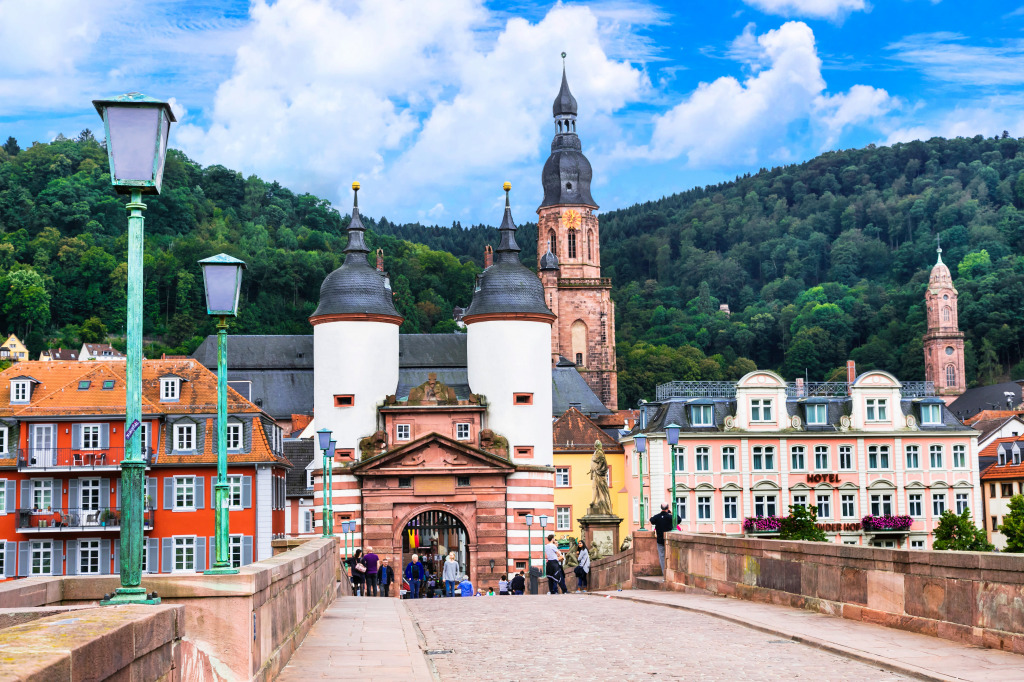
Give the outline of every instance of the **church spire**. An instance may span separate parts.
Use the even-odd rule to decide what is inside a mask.
[[[354,195],[354,203],[351,215],[351,220],[348,229],[348,243],[344,251],[346,254],[346,263],[361,256],[365,262],[366,254],[369,254],[369,250],[364,241],[364,234],[365,228],[361,221],[358,205],[358,192],[361,184],[357,181],[352,183],[352,187]]]
[[[942,260],[941,256],[942,252],[941,243],[941,236],[937,235],[937,265],[942,264]]]
[[[567,81],[565,63],[566,52],[561,54],[563,61],[563,71],[560,89],[553,103],[553,116],[557,118],[561,116],[566,116],[575,119],[577,112],[577,102],[570,90]],[[575,126],[572,127],[574,132]]]
[[[569,89],[564,61],[566,55],[563,51],[563,71],[560,88],[553,104],[553,115],[556,126],[556,132],[551,144],[551,154],[545,164],[542,175],[544,198],[541,207],[564,205],[582,205],[597,208],[590,191],[592,176],[591,165],[582,152],[581,142],[576,132],[577,102]]]
[[[515,240],[515,233],[517,229],[512,218],[509,194],[512,185],[507,181],[502,185],[506,195],[505,200],[505,209],[503,219],[499,229],[499,244],[495,251],[495,262],[499,263],[506,262],[519,262],[518,254],[521,250]]]

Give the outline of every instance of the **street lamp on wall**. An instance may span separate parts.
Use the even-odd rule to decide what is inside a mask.
[[[671,483],[672,527],[675,528],[678,522],[677,515],[676,492],[676,457],[675,448],[678,443],[681,427],[673,422],[665,427],[666,438],[669,445],[669,452],[671,460]]]
[[[155,593],[149,595],[141,585],[143,533],[145,463],[142,457],[140,428],[142,415],[142,317],[144,288],[143,271],[143,194],[160,194],[170,125],[175,119],[168,103],[134,92],[110,99],[92,101],[103,121],[111,182],[117,192],[131,195],[128,205],[127,309],[126,332],[127,340],[125,434],[125,456],[121,463],[122,507],[120,546],[120,586],[111,598],[102,600],[103,606],[135,603],[156,604],[161,602]]]

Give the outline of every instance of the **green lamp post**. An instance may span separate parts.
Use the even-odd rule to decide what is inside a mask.
[[[334,456],[334,446],[337,442],[332,440],[332,432],[328,429],[321,429],[317,432],[318,444],[323,453],[322,461],[322,537],[333,537],[333,502],[332,467]]]
[[[245,262],[223,253],[199,261],[203,272],[207,314],[218,318],[218,346],[217,439],[217,481],[215,485],[215,556],[213,564],[205,573],[210,574],[231,574],[239,572],[233,567],[229,554],[229,524],[230,488],[227,477],[227,318],[237,316],[242,274]]]
[[[672,527],[675,528],[678,522],[677,515],[676,492],[676,475],[677,471],[675,447],[678,443],[681,427],[673,422],[665,427],[666,438],[668,442],[671,461],[671,485]]]
[[[141,585],[143,534],[145,461],[142,456],[140,429],[142,414],[141,394],[142,381],[143,240],[144,227],[142,194],[160,194],[170,124],[176,120],[168,103],[134,92],[110,99],[92,101],[103,122],[112,184],[117,192],[130,195],[128,224],[127,343],[125,436],[125,454],[121,464],[122,503],[120,549],[120,587],[101,601],[104,606],[137,603],[153,604],[161,602],[155,592],[149,595]]]
[[[646,507],[645,502],[644,489],[645,485],[644,480],[644,472],[643,459],[646,449],[646,436],[642,435],[638,435],[634,437],[634,447],[638,455],[638,470],[640,485],[640,498],[639,502],[640,514],[640,525],[639,530],[644,532],[645,528]]]
[[[344,542],[344,554],[346,559],[348,558],[349,554],[348,544],[349,534],[351,527],[351,522],[347,521],[342,521],[341,524]]]
[[[334,521],[333,498],[333,472],[337,442],[332,439],[329,444],[327,455],[328,473],[328,489],[331,493],[328,499],[328,509],[329,513],[328,520],[328,531],[330,536],[334,537]],[[350,525],[354,533],[355,525],[354,520]]]
[[[532,514],[529,513],[525,515],[525,523],[527,527],[528,535],[528,566],[527,573],[529,573],[532,568],[532,539],[531,534],[534,518]]]
[[[548,515],[540,515],[538,518],[541,529],[542,545],[543,547],[544,534],[548,521]],[[542,554],[542,577],[547,577],[546,568],[546,548]]]

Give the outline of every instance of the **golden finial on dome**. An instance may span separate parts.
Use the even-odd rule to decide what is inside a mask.
[[[511,183],[507,181],[503,183],[503,187],[504,191],[508,192],[511,188]]]
[[[360,184],[357,180],[352,183],[352,189],[357,192],[360,188]]]

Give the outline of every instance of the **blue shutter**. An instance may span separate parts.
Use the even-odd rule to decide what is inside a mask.
[[[215,536],[209,536],[208,540],[209,554],[209,566],[213,567],[216,561],[216,540]]]
[[[63,481],[59,479],[55,479],[52,483],[52,507],[59,510],[62,506],[62,489]],[[101,495],[101,501],[102,499],[102,493]]]
[[[217,477],[215,475],[210,477],[210,509],[216,509],[216,483]]]
[[[109,424],[102,424],[100,427],[100,448],[105,449],[109,448],[109,434],[110,428]]]
[[[161,571],[165,573],[172,573],[174,564],[173,549],[173,538],[162,538],[162,566]]]
[[[120,574],[119,539],[113,539],[113,555],[112,570],[114,574]],[[141,571],[145,573],[145,566],[141,567]],[[144,537],[143,542],[147,541]]]
[[[149,508],[156,509],[157,507],[157,479],[154,477],[146,477],[146,494],[150,497]]]
[[[68,563],[66,575],[77,575],[79,562],[78,553],[78,540],[67,540],[67,561]]]
[[[17,555],[18,543],[14,541],[6,541],[4,547],[4,577],[14,577],[18,574],[17,567]]]
[[[243,566],[251,564],[253,559],[253,536],[243,536],[242,541],[242,552],[241,565]]]
[[[22,577],[28,576],[30,571],[30,551],[31,543],[28,541],[17,542],[19,550],[18,563],[18,575]]]
[[[108,539],[100,539],[100,574],[110,574],[111,558],[111,541]]]
[[[5,486],[5,511],[8,513],[13,513],[16,509],[16,482],[13,480],[7,480]]]
[[[172,509],[174,500],[174,476],[167,476],[164,480],[163,492],[164,500],[163,509]]]
[[[196,537],[195,544],[196,570],[201,572],[206,570],[206,537]]]
[[[147,565],[143,567],[146,572],[153,573],[159,573],[159,560],[160,542],[158,538],[144,538],[147,543]]]
[[[205,477],[198,475],[194,477],[195,485],[194,496],[196,509],[203,509],[205,504],[205,496],[204,485]]]
[[[242,507],[246,509],[251,508],[252,488],[252,476],[242,476]]]
[[[21,509],[24,509],[28,510],[33,508],[32,491],[32,484],[30,480],[23,480],[21,483]]]
[[[116,493],[115,498],[115,507],[119,509],[121,508],[121,482],[120,478],[115,480],[115,489]]]
[[[101,511],[104,510],[109,509],[110,505],[110,500],[111,494],[108,479],[101,479],[99,489],[99,506]]]
[[[77,513],[80,506],[80,479],[69,479],[69,491],[68,508],[71,513]]]
[[[63,562],[64,558],[63,549],[64,541],[56,540],[52,542],[52,552],[51,559],[52,575],[63,575]]]
[[[80,449],[82,446],[82,425],[77,423],[72,425],[72,449]]]

